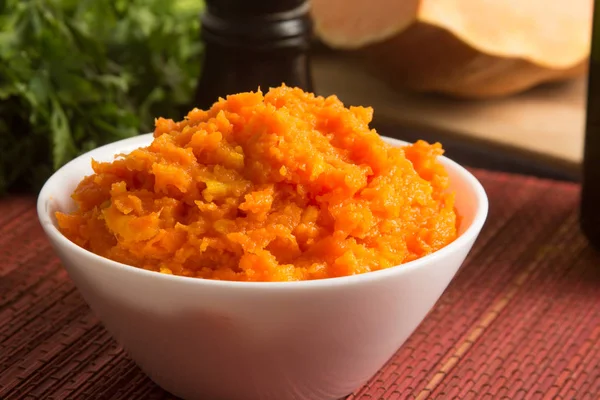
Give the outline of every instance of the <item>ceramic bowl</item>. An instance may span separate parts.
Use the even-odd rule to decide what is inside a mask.
[[[161,274],[125,265],[103,258],[75,245],[58,231],[54,211],[71,211],[74,205],[70,195],[80,180],[91,173],[90,159],[109,161],[118,153],[127,152],[150,143],[153,136],[147,134],[100,147],[77,158],[58,170],[46,183],[39,195],[37,209],[41,224],[69,275],[86,301],[116,340],[147,375],[162,388],[184,399],[268,399],[279,400],[292,399],[321,400],[341,398],[367,382],[401,346],[435,304],[467,256],[486,219],[488,203],[484,188],[467,170],[447,158],[441,158],[451,177],[452,189],[456,191],[456,208],[463,218],[459,237],[448,246],[428,256],[393,268],[353,276],[311,281],[274,283],[214,281]],[[404,142],[385,138],[392,144],[401,146]]]

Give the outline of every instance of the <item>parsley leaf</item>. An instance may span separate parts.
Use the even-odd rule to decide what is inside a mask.
[[[154,116],[160,115],[179,119],[191,102],[200,67],[202,48],[199,16],[204,4],[199,0],[5,0],[0,3],[0,196],[11,190],[36,191],[52,172],[76,156],[100,145],[152,130]]]

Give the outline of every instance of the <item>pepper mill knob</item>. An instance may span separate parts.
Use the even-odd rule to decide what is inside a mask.
[[[201,75],[197,88],[194,107],[206,109],[221,97],[234,93],[257,90],[259,86],[263,90],[283,84],[290,86],[296,86],[308,91],[312,91],[312,79],[309,66],[309,54],[312,26],[309,14],[309,5],[307,0],[206,0],[206,10],[202,17],[202,37],[205,44],[204,61]]]

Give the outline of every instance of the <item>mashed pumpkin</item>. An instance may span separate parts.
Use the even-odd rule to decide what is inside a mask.
[[[334,96],[324,98],[282,85],[264,94],[259,91],[232,95],[218,101],[207,111],[194,109],[180,122],[157,118],[153,143],[106,163],[92,162],[94,174],[83,179],[72,195],[79,209],[72,213],[57,213],[59,228],[74,243],[101,256],[133,266],[164,273],[211,279],[246,281],[295,281],[345,276],[388,268],[430,254],[453,241],[457,234],[457,217],[446,171],[436,159],[443,151],[439,144],[431,145],[423,141],[401,148],[387,145],[370,125],[372,108],[346,107]]]

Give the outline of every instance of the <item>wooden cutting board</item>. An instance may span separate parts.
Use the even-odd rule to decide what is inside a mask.
[[[398,92],[391,89],[384,83],[367,73],[357,61],[329,53],[315,55],[312,66],[316,90],[321,95],[335,94],[347,105],[368,105],[375,109],[375,118],[382,118],[404,126],[427,128],[486,141],[524,151],[536,156],[545,157],[573,168],[578,166],[582,158],[585,112],[586,78],[565,83],[543,86],[518,95],[503,99],[478,101],[452,99],[441,96]]]

